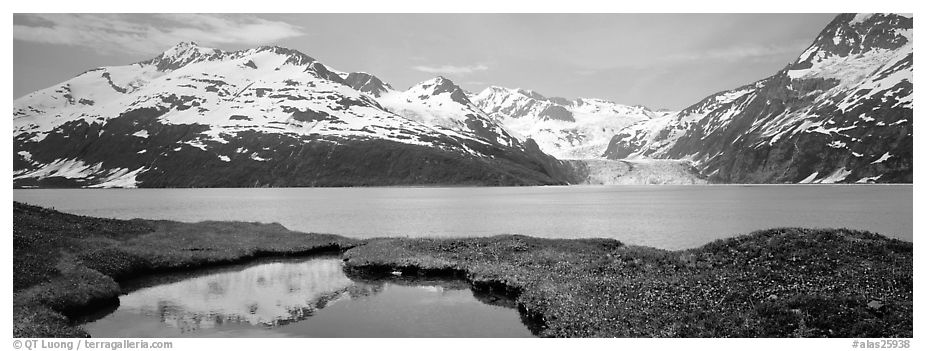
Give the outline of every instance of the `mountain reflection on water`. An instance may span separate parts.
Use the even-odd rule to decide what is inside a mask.
[[[84,328],[94,337],[129,337],[242,336],[351,337],[374,336],[380,337],[403,336],[463,337],[470,336],[531,336],[526,326],[521,323],[512,301],[503,298],[474,295],[465,282],[433,280],[425,281],[362,279],[345,275],[340,259],[333,256],[303,260],[274,261],[189,274],[178,274],[128,283],[125,289],[131,291],[120,297],[120,307],[101,318],[84,324]]]
[[[330,302],[339,298],[344,294],[355,296],[369,295],[377,286],[363,283],[355,284],[342,273],[340,262],[334,259],[321,260],[311,260],[299,263],[274,262],[247,268],[237,272],[227,272],[192,278],[183,281],[140,289],[120,298],[120,308],[158,316],[166,325],[183,330],[190,331],[230,323],[247,323],[253,325],[275,326],[304,319]]]

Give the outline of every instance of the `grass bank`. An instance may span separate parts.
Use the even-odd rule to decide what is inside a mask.
[[[532,328],[539,336],[560,337],[912,337],[913,295],[912,244],[867,232],[847,230],[819,230],[790,228],[759,231],[743,236],[715,241],[694,250],[672,251],[625,245],[612,239],[556,240],[519,236],[458,239],[373,239],[344,253],[348,269],[364,271],[399,271],[406,275],[455,275],[464,277],[478,289],[502,290],[515,297],[522,314],[539,325]]]
[[[174,271],[241,262],[259,257],[303,255],[344,250],[356,244],[355,240],[333,235],[311,234],[289,231],[281,225],[238,222],[214,222],[186,223],[163,221],[106,219],[74,215],[14,202],[13,217],[13,238],[14,258],[13,269],[14,309],[13,313],[14,337],[86,337],[86,332],[71,324],[71,318],[98,308],[116,303],[120,292],[119,281],[145,274]]]
[[[404,276],[456,276],[468,280],[475,290],[511,295],[530,328],[540,336],[577,337],[912,337],[913,244],[871,233],[848,230],[774,229],[716,241],[692,250],[672,251],[628,245],[609,239],[544,239],[513,235],[466,239],[384,238],[357,241],[337,236],[292,232],[279,225],[232,222],[181,223],[168,221],[116,220],[77,216],[14,202],[14,337],[67,337],[86,336],[69,318],[115,301],[120,292],[119,281],[140,275],[239,262],[257,257],[342,251],[348,273],[367,275],[400,273]]]

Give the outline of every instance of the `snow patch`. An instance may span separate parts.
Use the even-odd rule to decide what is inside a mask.
[[[881,163],[887,160],[893,156],[889,153],[891,152],[885,152],[880,158],[875,161],[871,162],[871,164],[876,164]]]
[[[185,143],[187,144],[194,147],[198,148],[204,151],[208,151],[206,145],[200,140],[192,140],[192,141]]]
[[[800,70],[789,70],[787,73],[790,79],[794,80],[796,79],[800,79],[812,72],[808,69],[802,69]]]
[[[255,152],[250,155],[251,160],[252,159],[258,161],[266,161],[270,159],[260,157],[256,152]]]
[[[50,177],[62,177],[72,179],[84,178],[100,171],[102,164],[100,163],[89,165],[81,160],[73,159],[58,159],[53,162],[45,165],[34,171],[14,177],[14,179],[29,178],[35,178],[42,179]]]
[[[884,174],[872,177],[863,177],[856,181],[856,183],[863,183],[874,182],[880,179],[883,175]]]
[[[845,167],[841,167],[830,174],[826,177],[819,180],[815,181],[815,183],[829,184],[836,183],[842,181],[849,175],[852,173],[850,170],[846,170]]]
[[[819,172],[814,172],[799,182],[801,184],[805,184],[812,183],[817,176],[818,176]]]
[[[26,151],[20,151],[16,153],[21,156],[28,161],[32,161],[32,155],[30,152]]]
[[[854,16],[852,20],[849,21],[849,25],[856,25],[862,23],[867,20],[874,15],[872,14],[874,13],[859,13]]]
[[[106,178],[103,182],[89,186],[91,188],[137,188],[138,182],[136,178],[138,174],[147,170],[145,167],[141,167],[130,172],[128,169],[122,168],[118,169],[111,175]]]

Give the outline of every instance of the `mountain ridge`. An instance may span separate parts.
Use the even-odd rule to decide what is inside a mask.
[[[531,90],[490,86],[479,93],[470,96],[474,103],[488,114],[498,120],[511,132],[523,138],[533,138],[545,152],[562,159],[573,159],[600,158],[612,136],[621,129],[636,122],[652,118],[658,115],[646,107],[624,105],[601,99],[582,98],[570,99],[555,97],[550,98]]]
[[[474,135],[466,135],[444,128],[422,124],[387,111],[376,99],[351,87],[343,74],[298,51],[272,46],[230,52],[200,47],[194,43],[181,43],[152,59],[129,65],[97,68],[14,101],[14,185],[19,187],[38,186],[150,186],[154,187],[265,186],[325,186],[430,184],[519,185],[563,184],[548,174],[547,158],[507,145],[489,143]]]
[[[690,160],[714,181],[727,183],[876,182],[912,183],[912,17],[893,14],[844,14],[836,17],[798,58],[770,77],[730,90],[717,93],[683,110],[678,115],[628,127],[614,136],[605,154],[606,158],[658,158]]]
[[[14,187],[51,186],[127,187],[140,186],[319,186],[446,184],[499,185],[529,185],[583,183],[578,170],[595,166],[596,178],[607,179],[601,170],[621,168],[588,159],[671,159],[696,168],[698,176],[722,183],[912,182],[912,16],[892,14],[841,14],[828,24],[801,55],[767,78],[711,95],[677,112],[620,104],[601,99],[548,97],[533,90],[490,86],[477,93],[467,92],[446,77],[437,76],[400,91],[369,72],[340,72],[297,50],[272,45],[229,52],[200,46],[194,42],[181,42],[153,58],[129,65],[100,67],[14,100]]]

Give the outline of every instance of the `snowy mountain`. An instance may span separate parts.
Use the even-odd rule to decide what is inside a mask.
[[[615,135],[604,156],[613,159],[636,158],[689,159],[715,182],[753,183],[912,182],[913,53],[912,16],[892,14],[844,14],[836,17],[795,61],[772,76],[754,83],[713,95],[678,113],[640,122],[624,129]]]
[[[521,148],[521,142],[511,135],[494,119],[490,117],[472,102],[461,88],[445,77],[438,77],[433,79],[420,83],[403,92],[393,90],[382,93],[377,99],[386,109],[399,115],[427,125],[438,126],[462,133],[468,136],[482,139],[499,146]]]
[[[626,106],[603,100],[547,97],[529,90],[492,87],[471,95],[448,79],[439,76],[400,92],[370,73],[337,71],[298,51],[277,46],[225,52],[184,42],[149,60],[130,65],[97,68],[14,101],[14,187],[145,187],[334,186],[411,184],[517,185],[578,183],[698,181],[704,176],[715,182],[770,183],[823,182],[912,182],[912,16],[891,14],[855,15],[839,15],[793,63],[766,79],[712,95],[680,112],[655,112],[640,106]],[[565,159],[675,159],[679,162],[562,162],[549,155]],[[676,176],[655,177],[664,169]]]
[[[591,158],[598,158],[602,156],[611,138],[621,129],[637,122],[648,120],[659,115],[643,106],[627,106],[600,99],[579,99],[571,100],[555,97],[549,98],[533,91],[492,86],[471,97],[476,106],[500,121],[503,126],[519,138],[533,138],[543,151],[560,159]]]
[[[369,74],[339,72],[298,51],[275,46],[230,52],[200,47],[194,43],[181,43],[155,58],[132,65],[96,68],[69,80],[14,100],[14,185],[18,187],[38,186],[145,187],[279,186],[329,186],[411,184],[562,184],[549,173],[551,158],[528,148],[518,148],[474,135],[411,120],[388,111],[374,97],[392,88]]]

